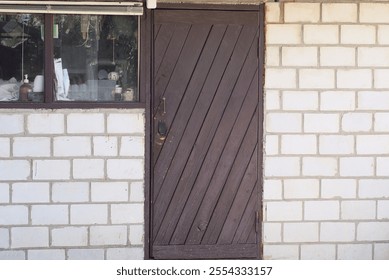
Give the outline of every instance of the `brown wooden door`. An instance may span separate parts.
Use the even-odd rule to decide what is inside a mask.
[[[151,205],[151,257],[158,259],[248,258],[259,258],[258,226],[259,180],[258,142],[260,106],[259,102],[258,21],[258,12],[248,11],[195,11],[157,10],[154,15],[154,63],[152,176]]]

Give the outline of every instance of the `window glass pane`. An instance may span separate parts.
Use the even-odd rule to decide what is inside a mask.
[[[132,102],[138,100],[138,17],[134,16],[70,15],[54,15],[54,68],[55,76],[54,80],[56,101],[89,101],[112,102]]]
[[[43,28],[44,18],[42,15],[30,14],[0,14],[0,101],[44,102],[43,91],[43,67],[44,56]],[[29,83],[22,85],[26,75]]]

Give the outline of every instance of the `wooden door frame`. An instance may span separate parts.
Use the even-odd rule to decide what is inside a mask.
[[[146,9],[141,25],[141,52],[140,56],[142,61],[141,73],[140,74],[145,82],[142,87],[146,94],[146,101],[145,116],[146,120],[145,129],[145,182],[144,223],[144,259],[151,259],[152,242],[151,241],[151,232],[152,222],[151,209],[153,173],[152,164],[152,153],[153,127],[152,122],[153,95],[154,87],[153,83],[154,75],[153,71],[154,65],[154,61],[153,57],[154,51],[154,35],[153,31],[154,19],[154,10],[150,10]],[[259,32],[258,53],[259,71],[259,109],[257,114],[259,127],[258,132],[258,179],[256,188],[258,192],[258,214],[257,221],[258,229],[257,242],[259,246],[259,259],[263,259],[262,228],[262,199],[263,173],[262,169],[263,163],[263,130],[264,108],[264,97],[263,93],[264,85],[264,78],[265,32],[265,19],[264,4],[256,5],[215,5],[193,4],[177,4],[159,3],[156,10],[207,10],[230,11],[258,11],[258,16],[259,20],[258,24]]]

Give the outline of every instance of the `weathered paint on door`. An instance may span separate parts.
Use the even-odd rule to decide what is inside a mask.
[[[259,138],[259,107],[258,12],[248,11],[194,11],[156,10],[154,16],[154,65],[152,182],[151,237],[151,257],[159,259],[246,258],[258,258],[260,250],[258,236],[259,173],[260,164],[258,160]]]

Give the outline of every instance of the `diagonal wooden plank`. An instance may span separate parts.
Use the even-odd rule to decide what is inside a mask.
[[[158,109],[159,101],[163,96],[170,80],[174,72],[176,65],[181,54],[182,49],[187,39],[191,26],[187,24],[185,25],[172,26],[174,32],[170,41],[167,49],[163,55],[159,68],[154,68],[155,75],[154,82],[154,116],[159,113]],[[158,59],[155,56],[154,59]]]
[[[157,125],[159,120],[163,120],[166,124],[169,134],[171,125],[179,108],[186,89],[189,83],[205,42],[210,30],[210,26],[202,25],[192,27],[188,35],[188,39],[184,46],[180,57],[174,70],[166,90],[166,105],[165,103],[166,115],[162,117],[153,122]],[[171,145],[172,140],[170,137],[169,142],[165,141],[164,146],[154,145],[153,153],[157,159],[154,168],[154,191],[157,198],[158,196],[160,187],[161,187],[169,167],[174,154],[163,152],[159,157],[158,155],[162,147],[162,151]]]
[[[229,211],[225,211],[226,205],[222,206],[226,217],[222,217],[224,221],[223,227],[218,234],[217,244],[231,244],[236,231],[239,225],[239,222],[243,215],[249,200],[251,196],[257,196],[257,193],[255,193],[258,176],[257,147],[251,157],[250,163],[242,180],[238,190],[235,192],[235,196],[232,199],[232,195],[226,193],[230,190],[224,189],[222,195],[229,196],[233,201]],[[226,203],[230,203],[224,201],[226,200],[222,198],[219,200],[219,204]],[[215,209],[214,216],[217,211],[219,209]]]
[[[256,128],[258,125],[257,120],[253,118],[243,140],[242,145],[238,144],[239,152],[235,152],[237,143],[229,143],[226,147],[230,146],[232,148],[226,148],[216,169],[213,177],[202,204],[195,220],[191,231],[188,238],[193,242],[199,242],[202,244],[212,244],[216,243],[218,236],[218,232],[224,222],[224,217],[230,206],[229,204],[225,210],[224,207],[223,202],[217,203],[223,193],[223,189],[226,188],[226,194],[231,188],[231,191],[238,186],[244,174],[257,141],[257,132]],[[199,231],[195,230],[196,224],[205,222],[207,225],[205,231]],[[219,206],[215,215],[213,215],[217,206]],[[230,198],[222,197],[225,200]],[[232,159],[232,161],[227,161],[228,159]]]
[[[258,201],[258,196],[254,195],[252,196],[251,196],[244,213],[240,221],[239,225],[232,242],[235,244],[241,244],[246,242],[254,230],[255,233],[256,221],[256,216]]]
[[[168,207],[170,202],[170,199],[174,192],[172,186],[176,186],[179,179],[178,175],[184,167],[184,164],[180,160],[186,160],[197,137],[198,133],[202,126],[202,123],[212,102],[216,90],[223,75],[225,67],[229,60],[237,39],[242,28],[235,26],[228,29],[220,46],[214,62],[204,84],[194,110],[183,135],[183,139],[181,139],[176,156],[172,162],[172,166],[169,170],[169,174],[163,173],[155,177],[154,189],[159,186],[161,187],[164,182],[164,191],[159,191],[155,199],[155,208],[159,209],[158,213],[155,213],[159,216],[154,221],[154,226],[157,232]],[[161,169],[163,163],[161,156]],[[155,167],[157,170],[158,161]],[[161,193],[160,197],[157,196]]]
[[[203,188],[207,186],[224,146],[224,143],[231,131],[241,106],[244,101],[248,86],[257,67],[255,61],[245,59],[245,66],[240,74],[239,73],[239,66],[231,68],[239,77],[236,85],[241,89],[234,91],[226,106],[222,107],[222,104],[226,102],[215,99],[213,105],[215,109],[210,110],[208,118],[200,133],[180,181],[182,188],[179,194],[182,197],[174,204],[179,206],[179,211],[186,204],[184,209],[175,213],[174,220],[180,217],[172,239],[172,244],[183,244],[185,241],[197,210],[205,192]],[[226,98],[228,90],[220,91],[220,99]],[[219,113],[214,115],[214,110]],[[214,120],[220,120],[219,124]],[[251,35],[253,40],[254,31]],[[190,191],[189,200],[187,198]],[[194,186],[191,192],[192,184]],[[239,48],[241,52],[243,48]],[[195,178],[199,178],[197,182]]]

